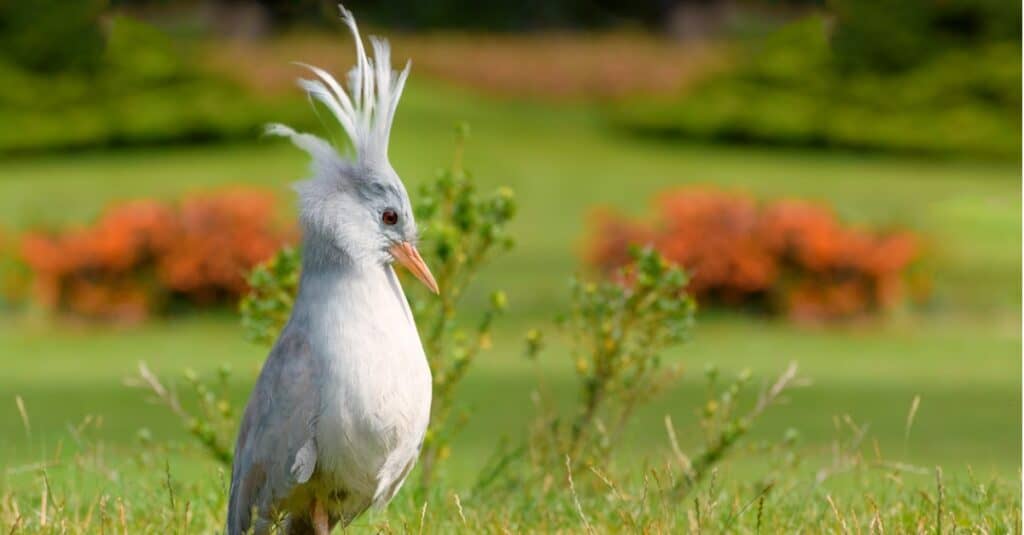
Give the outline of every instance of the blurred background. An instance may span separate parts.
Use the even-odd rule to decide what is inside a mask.
[[[688,370],[681,385],[645,407],[630,430],[629,451],[639,454],[666,446],[662,416],[674,410],[678,427],[692,427],[704,365],[767,377],[795,360],[813,381],[758,425],[754,435],[771,438],[798,427],[809,454],[825,457],[839,415],[869,424],[881,450],[910,463],[1018,478],[1021,444],[1021,5],[1000,0],[664,0],[640,2],[605,0],[377,2],[347,1],[365,31],[391,38],[396,64],[410,57],[413,67],[392,135],[391,161],[412,190],[453,160],[456,124],[470,125],[462,160],[484,191],[507,185],[518,196],[514,249],[484,270],[468,305],[484,309],[490,288],[507,291],[509,311],[460,392],[473,416],[455,442],[454,479],[475,474],[493,446],[496,421],[512,433],[527,420],[535,365],[523,358],[523,334],[568,306],[566,282],[574,271],[597,277],[623,262],[629,243],[648,242],[692,272],[691,290],[701,306],[692,340],[671,353]],[[92,414],[104,421],[98,432],[115,450],[135,445],[140,428],[158,439],[182,439],[176,418],[122,383],[141,359],[162,375],[209,374],[226,364],[233,368],[232,397],[244,401],[267,350],[242,336],[235,304],[247,288],[242,274],[297,236],[290,183],[304,176],[308,158],[286,143],[261,137],[262,124],[273,121],[337,138],[337,129],[311,108],[294,81],[305,73],[293,61],[315,64],[341,76],[353,62],[351,43],[331,1],[38,0],[0,3],[0,461],[14,467],[52,453],[69,426]],[[549,358],[539,364],[555,389],[574,389],[569,358]],[[203,469],[182,450],[178,470]]]

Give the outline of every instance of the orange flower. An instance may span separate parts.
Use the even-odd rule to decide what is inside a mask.
[[[690,187],[666,192],[655,198],[658,219],[646,223],[634,222],[607,211],[599,212],[593,225],[596,229],[588,249],[589,262],[608,272],[629,261],[628,246],[637,243],[652,243],[667,258],[685,267],[692,277],[688,290],[700,300],[733,305],[747,303],[775,306],[797,320],[815,320],[853,317],[890,307],[903,296],[903,273],[919,254],[916,237],[906,232],[886,235],[863,229],[844,227],[828,207],[800,200],[784,200],[760,206],[747,195]]]
[[[177,205],[149,200],[130,201],[109,207],[93,226],[68,230],[56,234],[28,233],[21,239],[22,256],[34,274],[33,296],[47,308],[92,318],[136,321],[176,298],[205,305],[233,303],[247,290],[244,276],[255,264],[268,258],[282,245],[294,239],[295,233],[275,223],[273,196],[263,192],[234,190],[190,197]]]

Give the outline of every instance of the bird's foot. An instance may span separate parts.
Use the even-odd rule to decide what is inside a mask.
[[[313,528],[316,535],[329,535],[330,527],[328,515],[322,500],[318,499],[315,499],[313,505],[312,512],[311,512]]]

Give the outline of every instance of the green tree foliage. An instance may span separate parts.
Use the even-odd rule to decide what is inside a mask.
[[[58,57],[35,45],[29,37],[21,44],[19,32],[0,27],[0,122],[0,153],[53,149],[180,142],[256,136],[262,124],[274,119],[301,125],[309,122],[301,100],[268,99],[253,95],[230,79],[204,71],[189,49],[154,28],[125,16],[109,16],[100,24],[69,29],[76,37],[64,39],[58,31],[51,35],[33,25],[37,23],[9,16],[3,22],[31,28],[31,36],[40,36],[50,45],[67,51],[68,57]],[[35,2],[5,2],[1,6],[34,6]],[[18,7],[0,7],[21,14]],[[45,25],[50,15],[40,18],[39,23]],[[71,12],[82,3],[71,2]]]
[[[787,27],[740,53],[736,66],[672,98],[637,100],[623,103],[610,114],[614,124],[640,134],[788,145],[818,146],[1007,158],[1018,158],[1020,146],[1021,78],[1020,45],[1016,42],[990,42],[967,48],[948,48],[906,68],[846,68],[844,64],[863,65],[869,52],[842,51],[843,44],[832,45],[826,21],[811,17]]]
[[[51,73],[65,71],[92,71],[100,67],[105,40],[100,23],[100,16],[107,6],[106,0],[38,0],[26,1],[8,0],[0,3],[0,56],[24,69],[41,73]]]
[[[882,0],[834,0],[828,5],[837,18],[832,44],[837,64],[845,69],[888,72],[905,70],[921,64],[951,50],[977,47],[991,42],[1020,41],[1021,3],[998,0],[905,0],[897,2]]]

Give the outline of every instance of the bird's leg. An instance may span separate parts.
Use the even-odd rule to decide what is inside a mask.
[[[318,499],[314,499],[312,513],[312,522],[315,535],[329,535],[329,522],[328,515],[322,500]]]

